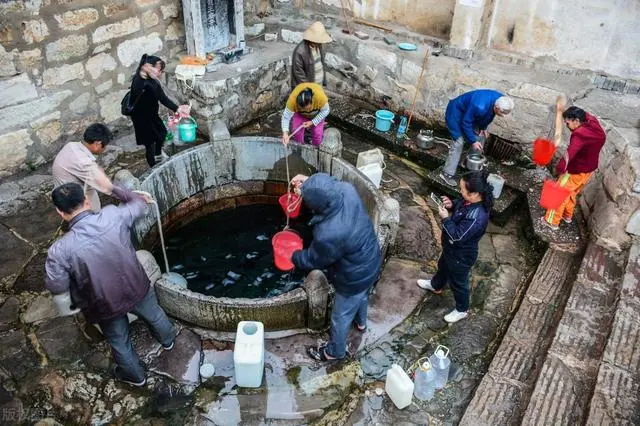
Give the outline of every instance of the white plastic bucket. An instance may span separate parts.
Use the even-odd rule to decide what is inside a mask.
[[[494,199],[496,199],[500,197],[505,182],[504,178],[496,174],[489,174],[487,178],[487,182],[490,183],[493,187],[493,195]]]

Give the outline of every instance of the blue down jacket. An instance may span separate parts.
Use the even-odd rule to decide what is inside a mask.
[[[494,105],[497,99],[505,95],[501,93],[493,90],[475,90],[463,94],[450,101],[446,109],[445,118],[446,125],[453,140],[463,136],[467,143],[475,143],[477,138],[474,130],[485,130],[493,120],[495,118]]]
[[[293,255],[292,260],[296,267],[304,270],[317,269],[327,269],[329,279],[339,294],[357,294],[372,286],[378,277],[381,261],[381,253],[374,227],[356,190],[351,184],[339,181],[325,173],[318,173],[311,176],[301,187],[304,202],[314,213],[310,223],[313,227],[313,239],[308,249],[296,251]]]
[[[443,253],[447,258],[457,260],[470,266],[474,264],[478,254],[478,248],[479,242],[486,230],[489,220],[489,214],[485,209],[482,202],[470,204],[466,204],[463,198],[454,200],[450,216],[442,221],[442,236],[441,240],[443,249]]]

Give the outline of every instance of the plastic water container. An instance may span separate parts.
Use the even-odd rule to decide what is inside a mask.
[[[385,387],[386,392],[398,409],[403,409],[411,404],[414,391],[414,383],[400,366],[394,363],[387,372]]]
[[[431,364],[427,359],[416,369],[415,378],[415,385],[414,394],[416,398],[422,401],[427,401],[432,399],[434,395],[436,387],[436,374]]]
[[[238,386],[243,387],[257,388],[261,386],[264,368],[264,327],[261,322],[253,321],[241,321],[238,325],[237,329],[234,352],[233,356],[236,382]]]
[[[366,175],[377,188],[379,189],[382,176],[383,170],[379,164],[373,163],[358,168],[362,173]]]
[[[444,387],[448,380],[449,373],[451,362],[449,358],[449,350],[446,346],[439,345],[433,355],[431,355],[429,359],[431,363],[436,374],[436,380],[435,385],[436,389],[440,389]]]
[[[384,157],[380,149],[376,148],[358,153],[356,165],[357,168],[370,164],[377,164],[382,165],[384,161]]]
[[[68,316],[76,314],[80,312],[80,309],[71,309],[72,300],[69,292],[57,294],[52,297],[53,301],[60,316]]]
[[[399,137],[403,136],[405,133],[407,129],[408,120],[406,116],[402,116],[401,119],[400,123],[399,123],[396,136]]]
[[[496,199],[500,197],[505,182],[504,178],[496,174],[489,174],[487,178],[487,182],[491,184],[493,187],[493,195],[494,199]]]

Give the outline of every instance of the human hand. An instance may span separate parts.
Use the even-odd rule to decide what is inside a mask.
[[[160,71],[152,65],[147,63],[142,66],[141,70],[149,77],[154,79],[158,79],[160,74]]]
[[[133,192],[141,196],[141,197],[145,202],[149,204],[153,204],[155,202],[151,196],[148,192],[137,190],[135,190],[131,192]]]
[[[478,142],[476,142],[472,144],[472,148],[477,151],[479,152],[483,152],[483,147],[482,143]]]
[[[287,146],[290,140],[290,136],[288,132],[284,132],[282,136],[282,142],[285,147]]]
[[[301,174],[297,174],[291,181],[291,183],[294,187],[295,188],[299,188],[308,178],[308,176]]]
[[[183,116],[188,117],[190,116],[190,112],[191,106],[189,105],[180,105],[177,110],[178,114],[182,115]]]
[[[439,216],[443,219],[445,219],[449,216],[449,212],[447,210],[444,206],[438,206],[438,212]]]
[[[313,126],[314,125],[312,121],[307,121],[302,124],[302,126],[305,128],[309,128]]]
[[[483,138],[487,138],[489,137],[489,133],[488,130],[484,129],[486,130],[481,130],[479,133],[479,135],[485,137]]]
[[[450,199],[446,196],[442,196],[441,199],[445,208],[448,209],[449,209],[452,207],[452,203],[451,199]]]

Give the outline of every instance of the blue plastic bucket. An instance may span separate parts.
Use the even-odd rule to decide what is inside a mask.
[[[383,132],[389,131],[394,118],[394,114],[390,111],[386,110],[377,110],[375,115],[376,117],[376,122],[375,126],[376,130]]]
[[[193,118],[189,117],[192,122],[182,123],[178,124],[177,127],[179,131],[179,137],[182,142],[194,142],[196,139],[196,134],[197,124]]]

